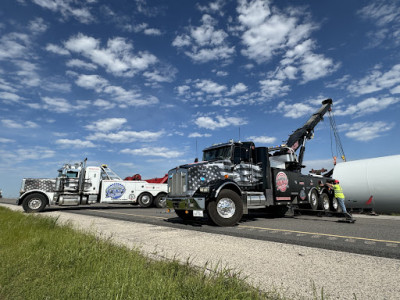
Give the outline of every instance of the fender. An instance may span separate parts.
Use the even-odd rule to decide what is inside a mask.
[[[210,196],[213,198],[217,198],[219,194],[222,189],[229,189],[235,191],[240,196],[242,196],[242,191],[238,184],[234,181],[230,179],[225,179],[221,180],[218,180],[211,183],[210,181]]]
[[[43,190],[29,190],[20,196],[17,202],[17,205],[22,205],[22,203],[25,198],[26,197],[31,194],[36,193],[44,195],[47,200],[47,205],[50,205],[51,201],[50,202],[50,197],[47,193],[42,191]]]

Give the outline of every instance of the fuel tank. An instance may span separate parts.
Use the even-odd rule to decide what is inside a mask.
[[[400,155],[389,156],[345,162],[337,164],[334,169],[332,177],[339,180],[346,198],[345,204],[347,208],[362,209],[372,209],[378,213],[400,213]]]

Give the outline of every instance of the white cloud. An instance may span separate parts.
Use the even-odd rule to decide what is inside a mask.
[[[73,0],[31,0],[36,4],[43,8],[51,10],[51,11],[60,13],[63,17],[65,19],[72,17],[76,19],[80,22],[86,24],[93,22],[95,19],[91,13],[88,7],[85,7],[89,4],[94,1],[77,2]]]
[[[4,126],[8,128],[20,129],[29,128],[37,128],[40,126],[36,123],[31,121],[19,122],[12,120],[8,119],[4,119],[0,121],[3,125]]]
[[[338,129],[342,131],[346,131],[345,136],[349,138],[354,139],[358,141],[365,142],[375,139],[381,136],[386,132],[390,131],[394,127],[395,123],[388,123],[381,121],[377,121],[375,122],[359,122],[352,124],[345,123],[338,126]]]
[[[263,136],[251,136],[246,140],[253,141],[254,143],[263,144],[273,144],[276,140],[276,138],[275,137]]]
[[[142,32],[146,35],[155,36],[160,36],[162,34],[160,30],[155,28],[147,28]]]
[[[305,103],[301,103],[289,104],[283,101],[278,104],[277,109],[279,112],[283,113],[285,117],[294,118],[294,119],[302,117],[306,115],[309,115],[315,111],[315,109],[311,106]]]
[[[56,144],[60,145],[61,147],[72,148],[91,148],[96,147],[96,145],[89,141],[85,141],[78,139],[70,140],[72,139],[58,139],[57,141],[56,139]]]
[[[358,117],[376,112],[383,110],[387,108],[392,105],[400,102],[400,98],[388,97],[380,98],[370,97],[354,105],[349,105],[343,109],[341,105],[335,110],[335,114],[342,116],[349,115],[356,117]]]
[[[369,47],[374,47],[383,45],[387,46],[389,43],[393,43],[396,45],[400,45],[400,37],[399,33],[400,29],[400,8],[397,1],[386,1],[384,0],[382,1],[373,2],[365,6],[358,11],[358,15],[365,20],[374,22],[377,27],[373,30],[368,32],[367,35],[370,39]]]
[[[69,51],[59,46],[52,44],[47,44],[45,50],[60,55],[69,55],[70,53]]]
[[[55,151],[49,149],[44,147],[37,146],[34,146],[30,147],[17,149],[13,149],[13,151],[12,152],[1,150],[0,151],[0,158],[4,160],[5,161],[11,161],[14,163],[25,161],[36,160],[38,160],[50,158],[55,156]]]
[[[330,74],[337,70],[340,64],[334,63],[332,59],[328,58],[321,54],[317,54],[313,52],[316,47],[316,43],[310,39],[311,33],[318,27],[310,21],[307,13],[302,10],[287,8],[285,13],[280,11],[277,7],[273,7],[269,1],[259,0],[240,0],[237,9],[239,15],[238,19],[242,26],[240,31],[243,31],[241,38],[245,48],[240,52],[245,56],[259,63],[269,62],[274,58],[284,54],[278,69],[270,74],[267,79],[272,81],[277,80],[295,79],[300,70],[302,77],[302,83],[321,78]],[[271,92],[266,95],[275,95],[278,93]]]
[[[29,49],[30,41],[30,37],[26,34],[17,33],[13,32],[15,33],[3,34],[0,39],[0,60],[9,59],[13,59],[26,58],[30,53]]]
[[[14,140],[5,138],[1,138],[0,136],[0,143],[12,143],[16,141]]]
[[[235,50],[234,46],[229,47],[227,40],[228,35],[224,30],[216,28],[217,23],[215,19],[207,14],[203,14],[201,21],[202,25],[197,27],[190,26],[187,29],[188,34],[178,35],[171,44],[179,49],[184,48],[188,48],[184,53],[191,58],[194,62],[203,63],[214,60],[227,60],[234,54]]]
[[[100,91],[105,87],[109,85],[109,82],[105,79],[98,75],[89,75],[81,74],[83,75],[79,75],[79,76],[75,82],[78,86],[88,89],[92,89],[99,92]]]
[[[95,64],[104,67],[106,71],[116,76],[125,76],[130,77],[134,76],[137,72],[146,70],[152,65],[156,63],[158,60],[155,56],[147,52],[143,51],[138,52],[135,56],[133,53],[133,45],[125,39],[121,37],[117,37],[109,39],[106,47],[102,48],[100,44],[100,40],[80,33],[64,43],[66,49],[72,52],[78,53],[90,60]]]
[[[363,78],[359,80],[354,80],[348,85],[347,90],[357,95],[362,95],[384,90],[386,89],[390,89],[400,84],[400,63],[392,67],[389,71],[385,72],[379,71],[379,66],[374,68],[370,73]],[[393,90],[396,92],[396,89]]]
[[[72,106],[66,99],[62,98],[42,97],[43,104],[43,108],[60,113],[65,113],[73,111],[77,107]]]
[[[211,137],[211,134],[203,134],[196,132],[192,133],[191,133],[187,136],[190,138],[196,138],[207,137]]]
[[[229,96],[234,95],[240,93],[246,92],[248,88],[247,87],[246,85],[242,83],[239,83],[231,87],[231,90],[226,94]]]
[[[223,85],[219,85],[219,84],[214,82],[210,80],[200,80],[196,82],[195,87],[200,90],[206,93],[217,94],[218,94],[226,90],[227,88],[227,87]]]
[[[29,30],[34,34],[39,34],[44,32],[47,30],[48,26],[47,26],[42,18],[36,18],[30,22],[29,25]]]
[[[0,99],[5,100],[12,102],[18,102],[23,99],[18,95],[14,93],[6,92],[0,92]]]
[[[157,148],[158,147],[151,148],[143,147],[145,148],[135,149],[125,149],[121,150],[121,153],[134,155],[135,156],[153,156],[167,158],[175,158],[181,156],[182,156],[183,153],[179,151],[171,150],[165,147],[161,147]]]
[[[266,79],[264,80],[259,81],[261,87],[261,91],[264,96],[268,99],[272,98],[276,96],[285,96],[290,89],[290,86],[284,84],[284,81],[276,79]]]
[[[65,64],[69,67],[74,68],[82,68],[88,70],[96,70],[97,68],[97,66],[95,64],[86,62],[79,59],[71,59]]]
[[[247,124],[247,121],[241,118],[237,117],[225,117],[218,115],[217,117],[216,115],[216,120],[210,117],[198,117],[195,121],[195,123],[198,127],[213,130],[230,126],[238,126],[242,125]]]
[[[121,128],[128,121],[124,118],[108,118],[106,119],[100,120],[86,126],[85,127],[86,129],[94,131],[107,132],[117,130]]]
[[[110,109],[115,107],[116,105],[116,104],[109,101],[107,101],[102,99],[98,99],[94,101],[93,104],[94,105],[98,107],[101,107],[103,109]]]
[[[88,140],[98,140],[103,142],[118,143],[131,143],[137,141],[142,141],[147,142],[154,141],[160,138],[164,133],[164,131],[153,132],[149,131],[118,131],[120,132],[111,133],[97,132],[87,137]]]

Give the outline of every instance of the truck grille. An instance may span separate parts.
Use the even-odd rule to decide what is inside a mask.
[[[186,194],[187,190],[187,170],[175,169],[176,170],[171,170],[168,175],[168,194],[171,196],[183,196]]]

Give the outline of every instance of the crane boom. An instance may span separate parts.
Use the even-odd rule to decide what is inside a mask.
[[[332,99],[327,99],[322,101],[322,105],[318,111],[312,115],[304,125],[293,132],[289,137],[285,144],[295,152],[297,150],[301,147],[300,152],[298,158],[298,165],[301,170],[305,147],[305,142],[313,137],[314,127],[322,120],[325,113],[331,110],[332,103]]]

